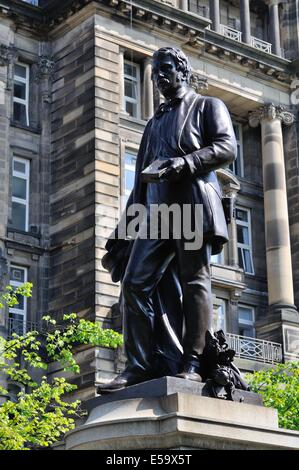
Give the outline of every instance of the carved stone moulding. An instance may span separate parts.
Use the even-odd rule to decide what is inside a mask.
[[[18,56],[17,49],[13,46],[9,46],[2,44],[0,44],[0,64],[1,66],[5,66],[16,61]]]
[[[203,31],[197,31],[186,24],[182,24],[180,21],[168,16],[163,15],[158,12],[148,10],[142,6],[133,5],[123,0],[101,0],[99,3],[105,4],[114,8],[116,12],[127,17],[131,22],[133,19],[145,22],[145,21],[153,26],[157,26],[160,28],[166,29],[172,32],[175,32],[187,37],[190,42],[196,43],[197,38],[202,37],[204,33]],[[175,2],[173,0],[157,1],[157,3],[161,3],[171,7],[175,6]]]
[[[192,73],[190,77],[190,81],[189,83],[192,88],[198,93],[202,90],[207,90],[208,88],[208,79],[196,73]]]
[[[39,60],[35,65],[34,78],[35,81],[38,81],[44,78],[47,78],[51,80],[53,78],[55,62],[52,60],[53,59],[46,56],[41,56],[40,55]]]
[[[294,121],[295,118],[293,114],[285,109],[283,106],[276,106],[272,103],[267,103],[258,109],[254,111],[249,114],[249,123],[251,127],[257,127],[263,119],[272,120],[276,119],[280,119],[284,125],[291,125]]]
[[[223,60],[228,60],[232,62],[240,64],[243,67],[250,70],[256,70],[274,78],[280,81],[289,83],[291,81],[289,75],[285,72],[281,70],[277,69],[272,66],[262,63],[259,61],[245,56],[239,53],[235,53],[215,44],[205,43],[205,52],[214,55]]]

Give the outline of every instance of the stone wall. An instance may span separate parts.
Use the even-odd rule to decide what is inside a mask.
[[[52,113],[51,117],[52,135],[51,176],[51,228],[50,279],[50,310],[59,316],[64,313],[73,311],[90,319],[94,319],[94,295],[95,275],[94,246],[95,206],[94,156],[95,147],[94,110],[94,38],[93,17],[53,41],[53,50],[55,65],[52,93]]]
[[[0,68],[0,146],[1,150],[0,155],[0,289],[3,289],[8,282],[8,269],[6,257],[5,243],[7,220],[8,220],[9,198],[9,178],[6,177],[10,170],[10,164],[9,143],[7,137],[9,134],[9,116],[10,102],[9,95],[6,90],[7,84],[7,68],[4,63]],[[4,315],[0,315],[0,334],[5,331],[5,319]],[[0,35],[1,39],[4,39],[1,33]]]
[[[299,46],[299,37],[298,14],[298,2],[295,0],[288,0],[281,5],[281,29],[282,47],[284,50],[284,54],[287,59],[292,60],[298,58]]]
[[[110,311],[111,306],[117,302],[119,289],[111,280],[110,274],[102,268],[101,259],[105,252],[104,248],[107,238],[115,227],[118,218],[120,203],[120,147],[119,138],[120,84],[122,77],[120,66],[120,54],[119,45],[107,40],[96,26],[95,33],[95,176],[96,198],[95,212],[96,222],[96,257],[95,261],[96,277],[95,299],[96,304],[95,311],[97,319],[111,326]]]
[[[299,308],[299,201],[298,197],[299,187],[299,155],[298,150],[299,128],[298,121],[299,113],[297,110],[296,117],[296,122],[289,128],[284,128],[284,147],[285,157],[288,205],[290,228],[291,247],[292,259],[293,275],[294,289],[295,305]]]

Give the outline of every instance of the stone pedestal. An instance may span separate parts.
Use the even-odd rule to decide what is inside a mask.
[[[89,412],[86,422],[66,435],[65,450],[109,450],[174,449],[230,449],[234,450],[265,449],[297,449],[299,445],[299,432],[278,429],[277,410],[263,407],[260,396],[249,392],[241,392],[244,402],[233,402],[207,397],[204,385],[170,377],[165,377],[130,387],[124,390],[90,400],[86,405]]]

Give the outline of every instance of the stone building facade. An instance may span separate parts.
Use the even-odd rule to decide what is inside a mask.
[[[235,197],[236,207],[229,227],[230,241],[221,256],[212,260],[215,327],[226,329],[231,344],[237,351],[237,364],[244,370],[253,370],[299,356],[299,166],[298,162],[299,44],[299,5],[297,0],[94,0],[2,0],[0,7],[0,274],[2,287],[10,282],[14,285],[29,279],[34,285],[33,297],[13,311],[1,312],[0,327],[3,335],[36,327],[42,314],[49,312],[60,318],[62,314],[74,311],[84,318],[102,322],[105,326],[120,329],[121,321],[117,305],[119,286],[112,284],[109,274],[101,266],[104,244],[131,188],[136,153],[146,123],[161,100],[151,81],[151,58],[153,51],[165,45],[179,47],[189,56],[193,71],[193,86],[199,93],[218,97],[225,102],[233,118],[239,151],[238,159],[232,167],[217,172],[225,196]],[[108,380],[124,366],[122,353],[103,349],[83,348],[77,352],[82,374],[73,380],[80,386],[80,397],[85,398],[95,395],[95,382]],[[50,373],[58,373],[56,365],[51,364]]]

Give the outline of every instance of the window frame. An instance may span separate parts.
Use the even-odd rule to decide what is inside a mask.
[[[39,6],[39,0],[23,0],[24,2],[30,4],[34,6]]]
[[[229,167],[232,172],[235,176],[239,177],[244,178],[244,168],[243,147],[243,128],[242,123],[237,122],[233,120],[233,128],[238,127],[238,131],[239,137],[236,136],[237,146],[238,150],[238,154],[240,157],[240,174],[237,174],[236,169],[236,159],[234,162],[233,161]],[[235,133],[235,128],[234,131]]]
[[[238,305],[238,332],[239,336],[243,336],[244,335],[240,335],[240,325],[247,326],[251,326],[253,331],[253,335],[252,338],[256,338],[255,318],[255,307],[251,305],[240,303]],[[252,313],[252,321],[244,320],[240,321],[239,308],[240,307],[250,310]]]
[[[124,59],[124,63],[123,78],[124,81],[123,86],[124,93],[123,98],[123,108],[127,114],[129,116],[134,119],[141,119],[141,81],[140,64],[127,59]],[[125,80],[128,79],[134,82],[136,82],[137,86],[136,87],[137,96],[136,100],[133,98],[126,96],[125,91]],[[135,104],[136,104],[137,115],[133,116],[128,113],[126,109],[126,103],[128,102]],[[136,67],[136,78],[132,76],[125,74],[125,65],[127,64],[131,66]]]
[[[124,142],[121,147],[122,147],[121,152],[121,186],[120,188],[121,204],[120,208],[122,212],[125,208],[130,194],[126,192],[126,158],[126,154],[128,153],[136,157],[137,160],[138,148],[138,147],[133,144],[131,145],[126,145]],[[136,167],[135,166],[134,176],[136,171]]]
[[[209,5],[208,3],[204,5],[198,3],[198,0],[196,0],[192,3],[190,0],[188,3],[188,11],[201,17],[210,19],[209,18],[210,16],[210,10]]]
[[[225,299],[215,296],[217,297],[213,299],[213,327],[215,326],[214,322],[215,318],[215,309],[217,309],[217,310],[221,307],[223,316],[222,317],[223,321],[223,325],[222,327],[217,325],[216,330],[217,331],[221,328],[226,334],[227,330],[228,323],[227,316],[227,302]],[[217,321],[218,323],[219,316],[217,311]]]
[[[241,206],[237,205],[236,208],[236,224],[238,229],[238,225],[240,225],[248,228],[249,241],[249,245],[239,242],[237,237],[237,246],[238,250],[240,247],[242,253],[244,270],[245,273],[250,275],[254,275],[255,273],[254,265],[253,260],[253,248],[252,241],[251,220],[251,209]],[[243,253],[243,249],[247,249],[249,251],[252,268],[252,272],[246,271],[245,268],[246,268],[244,260],[245,260]],[[237,218],[237,210],[241,210],[246,212],[248,215],[247,219],[249,220],[246,222],[242,221]]]
[[[19,98],[14,96],[14,88],[13,91],[13,118],[14,122],[15,122],[22,125],[23,124],[15,120],[14,111],[14,103],[18,103],[24,105],[25,105],[26,117],[26,122],[25,126],[29,127],[30,123],[29,122],[29,98],[30,76],[30,67],[28,64],[18,61],[16,64],[26,69],[26,78],[21,77],[18,75],[16,75],[16,69],[14,69],[14,74],[13,81],[14,85],[16,81],[20,82],[25,84],[25,99]]]
[[[224,265],[224,251],[222,250],[221,252],[216,255],[211,255],[211,261],[210,259],[211,264],[222,265]]]
[[[26,282],[28,282],[28,269],[27,267],[15,264],[11,264],[10,267],[10,279],[9,283],[13,288],[18,287]],[[23,317],[23,334],[25,334],[26,330],[27,317],[28,311],[28,306],[27,299],[24,295],[23,299],[24,305],[23,303],[24,307],[22,310],[16,307],[13,307],[9,308],[9,314],[12,313]],[[11,273],[12,269],[24,270],[24,281],[20,281],[12,280],[11,277]]]
[[[26,198],[25,200],[12,195],[11,201],[20,204],[25,205],[26,209],[25,214],[25,229],[24,231],[28,232],[29,228],[29,212],[30,178],[30,160],[24,158],[13,156],[12,181],[12,188],[13,186],[13,178],[15,177],[23,179],[26,181]],[[25,164],[25,174],[17,171],[14,168],[14,162],[19,162]],[[12,227],[18,230],[22,230],[14,227],[12,218]]]

